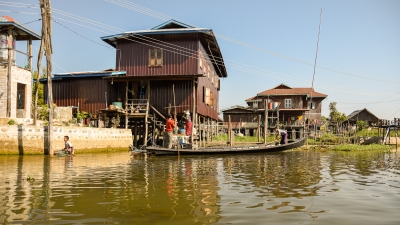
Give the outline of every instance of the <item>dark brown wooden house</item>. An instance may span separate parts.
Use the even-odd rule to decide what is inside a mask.
[[[365,108],[361,110],[357,110],[349,114],[345,123],[347,122],[350,125],[354,125],[358,122],[356,121],[365,121],[366,123],[366,125],[370,126],[378,124],[379,118],[377,117],[368,110]]]
[[[278,125],[282,126],[286,129],[291,130],[301,130],[304,125],[309,122],[309,124],[319,124],[321,117],[322,100],[328,96],[318,92],[311,88],[292,88],[284,84],[281,84],[273,88],[266,90],[257,94],[256,96],[246,99],[246,102],[249,108],[241,109],[235,108],[224,110],[224,123],[226,126],[227,120],[227,116],[231,114],[231,122],[236,123],[247,124],[246,128],[249,129],[249,133],[256,133],[253,130],[257,129],[258,125],[258,115],[261,115],[261,121],[265,121],[265,118],[268,117],[268,128],[272,129]],[[253,112],[253,116],[248,115]]]
[[[128,128],[132,129],[134,134],[142,135],[145,140],[157,130],[161,130],[160,121],[164,122],[165,117],[168,113],[176,114],[179,121],[188,109],[195,127],[202,123],[213,123],[218,122],[220,79],[228,76],[217,40],[211,29],[193,27],[175,20],[171,20],[151,29],[128,32],[102,37],[104,41],[116,49],[116,70],[114,74],[108,73],[101,77],[75,76],[61,81],[53,87],[55,103],[60,106],[76,105],[76,99],[86,99],[80,103],[80,108],[89,112],[98,112],[105,118],[106,126],[110,126],[109,122],[113,119],[112,126]],[[64,85],[68,82],[80,82],[80,86],[90,89],[72,96]],[[120,103],[122,109],[117,112],[105,106],[105,92],[107,92],[107,104]],[[96,103],[89,106],[84,104],[96,101]]]

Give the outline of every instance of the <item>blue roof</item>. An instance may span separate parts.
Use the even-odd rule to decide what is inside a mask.
[[[8,26],[10,25],[15,27],[18,28],[15,33],[16,39],[19,40],[29,40],[29,37],[32,37],[33,40],[41,40],[41,36],[35,32],[24,26],[20,24],[10,17],[8,16],[0,16],[0,26]]]
[[[79,78],[98,77],[105,77],[121,75],[126,75],[126,71],[86,71],[84,72],[79,72],[65,73],[61,73],[53,74],[52,80],[64,79],[66,78],[75,79]],[[45,81],[48,79],[46,78],[41,78],[40,81]]]

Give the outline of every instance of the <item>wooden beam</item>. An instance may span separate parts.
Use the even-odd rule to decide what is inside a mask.
[[[12,63],[12,40],[13,42],[12,34],[12,26],[8,27],[8,59],[7,78],[7,106],[6,117],[11,117],[11,97],[12,79],[11,71]]]

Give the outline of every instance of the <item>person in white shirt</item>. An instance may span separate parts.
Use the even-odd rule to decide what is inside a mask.
[[[277,133],[277,139],[280,136],[281,137],[280,144],[287,144],[287,131],[282,129],[280,129],[277,127],[276,126],[275,130]]]

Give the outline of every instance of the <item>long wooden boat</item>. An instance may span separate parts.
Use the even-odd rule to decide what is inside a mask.
[[[303,146],[305,142],[305,138],[300,138],[295,140],[291,140],[286,144],[275,144],[245,146],[225,147],[207,147],[195,149],[179,149],[179,151],[176,149],[172,149],[154,146],[148,146],[146,149],[148,154],[163,155],[178,155],[178,151],[180,155],[193,155],[216,154],[225,154],[248,153],[272,152],[288,150]]]

